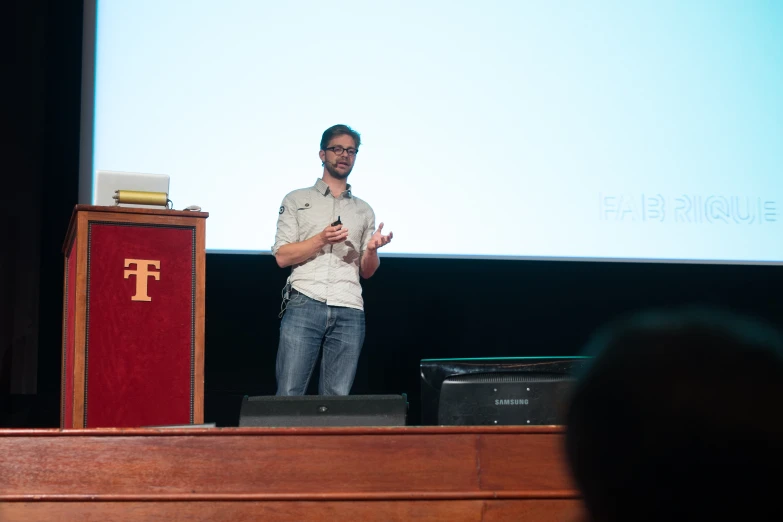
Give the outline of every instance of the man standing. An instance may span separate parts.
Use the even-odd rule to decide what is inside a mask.
[[[319,387],[319,395],[349,395],[365,335],[365,320],[360,277],[370,278],[379,266],[378,249],[391,241],[394,234],[382,235],[383,222],[376,229],[373,209],[364,201],[353,195],[347,179],[353,168],[360,144],[360,134],[346,125],[336,125],[323,132],[319,152],[324,174],[312,187],[295,190],[286,195],[279,210],[276,238],[272,251],[280,268],[293,266],[284,293],[284,308],[276,365],[277,395],[304,395],[322,346],[323,350]]]

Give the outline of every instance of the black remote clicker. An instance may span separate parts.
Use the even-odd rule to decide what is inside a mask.
[[[337,221],[333,222],[331,225],[331,226],[335,226],[342,225],[342,223],[340,219],[340,217],[339,215]]]

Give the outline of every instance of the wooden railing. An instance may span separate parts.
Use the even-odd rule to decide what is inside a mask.
[[[288,428],[266,429],[231,428],[56,430],[0,430],[0,520],[318,520],[413,520],[484,521],[493,520],[578,521],[582,507],[563,459],[563,430],[558,427],[411,427],[407,428]]]

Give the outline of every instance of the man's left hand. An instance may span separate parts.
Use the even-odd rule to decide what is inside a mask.
[[[389,243],[393,237],[393,233],[391,232],[387,235],[382,235],[382,229],[385,223],[380,223],[377,230],[372,236],[368,244],[367,249],[368,251],[373,252]]]

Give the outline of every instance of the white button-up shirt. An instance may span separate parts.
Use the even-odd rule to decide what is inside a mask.
[[[293,265],[290,280],[292,287],[307,296],[334,306],[343,306],[363,310],[362,288],[360,282],[360,261],[375,230],[375,215],[369,204],[352,194],[350,184],[345,192],[336,197],[331,194],[328,186],[322,179],[318,179],[313,187],[295,190],[286,195],[280,207],[275,242],[271,250],[274,255],[282,245],[306,240],[322,232],[324,228],[339,219],[349,232],[347,239],[340,243],[326,245],[311,258],[301,263]]]

